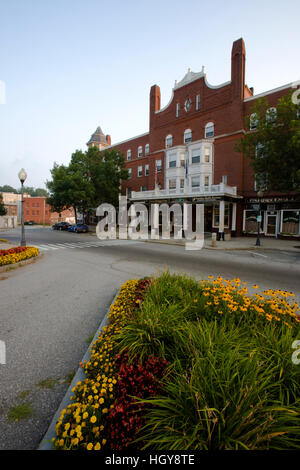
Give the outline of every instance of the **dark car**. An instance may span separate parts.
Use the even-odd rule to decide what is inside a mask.
[[[31,220],[29,221],[24,222],[24,225],[34,225],[35,223],[35,222]]]
[[[77,223],[77,224],[69,226],[67,231],[79,233],[84,233],[88,232],[88,226],[85,224]]]
[[[67,222],[59,222],[55,224],[52,227],[53,230],[68,230],[68,227],[71,225]]]

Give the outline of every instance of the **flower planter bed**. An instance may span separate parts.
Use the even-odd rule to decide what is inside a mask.
[[[4,266],[17,263],[37,256],[39,252],[38,248],[34,247],[27,246],[25,247],[15,247],[8,249],[0,250],[0,266]]]
[[[291,345],[295,339],[300,339],[300,320],[297,306],[290,293],[270,290],[248,297],[246,285],[238,279],[227,281],[220,278],[198,282],[185,276],[166,273],[156,279],[132,280],[125,283],[110,310],[109,321],[93,344],[90,359],[81,366],[87,377],[73,388],[72,402],[62,412],[56,426],[56,437],[52,439],[56,449],[71,450],[175,450],[300,449],[300,366],[293,363]]]

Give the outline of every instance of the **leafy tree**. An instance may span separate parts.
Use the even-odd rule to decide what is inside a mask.
[[[71,160],[68,166],[53,164],[55,165],[51,171],[52,181],[47,182],[46,185],[50,193],[48,201],[53,210],[60,212],[65,208],[73,207],[76,218],[79,211],[85,216],[103,202],[105,202],[117,205],[120,189],[121,179],[128,179],[128,172],[125,168],[125,160],[123,155],[119,151],[113,150],[105,150],[101,152],[95,147],[91,147],[85,152],[77,150],[71,155]]]
[[[17,190],[9,185],[2,185],[4,186],[0,186],[0,192],[16,193],[18,192]]]
[[[3,198],[3,196],[1,192],[0,195],[0,216],[2,216],[6,215],[7,211],[4,205]]]
[[[237,144],[235,149],[250,158],[257,180],[257,186],[269,190],[275,190],[285,192],[300,191],[300,108],[299,104],[296,105],[291,101],[291,93],[280,99],[277,104],[276,109],[271,107],[266,98],[258,99],[252,111],[251,115],[247,117],[246,124],[247,132],[241,141]]]

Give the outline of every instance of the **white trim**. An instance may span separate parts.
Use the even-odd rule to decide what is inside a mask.
[[[252,96],[243,100],[246,102],[251,101],[269,94],[275,93],[282,90],[289,88],[292,88],[294,82],[291,82],[291,83],[278,87],[262,93]]]
[[[206,73],[204,76],[204,80],[205,84],[208,88],[215,89],[221,88],[226,86],[230,84],[231,84],[231,80],[230,80],[226,82],[224,82],[219,85],[212,85],[208,83],[206,76]]]
[[[146,133],[138,135],[134,137],[119,142],[106,147],[103,149],[107,149],[112,148],[118,145],[121,145],[122,144],[133,140],[144,136],[149,135],[149,132],[146,132]]]

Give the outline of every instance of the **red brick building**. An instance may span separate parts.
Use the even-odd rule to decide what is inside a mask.
[[[46,197],[25,197],[24,200],[24,222],[32,221],[36,224],[49,224],[51,225],[59,221],[65,221],[71,223],[75,223],[74,211],[71,209],[64,210],[60,214],[56,212],[51,212],[51,208],[46,202]]]
[[[254,177],[249,159],[234,150],[235,143],[245,134],[245,117],[251,114],[251,109],[258,98],[265,96],[272,107],[276,107],[277,100],[290,91],[292,83],[280,87],[255,96],[252,88],[248,87],[245,82],[245,46],[242,38],[233,43],[231,54],[231,80],[214,87],[208,83],[204,67],[200,73],[194,73],[189,69],[181,81],[175,83],[170,101],[165,107],[161,108],[160,88],[156,85],[151,86],[149,108],[149,132],[112,145],[109,136],[105,136],[99,127],[87,145],[96,145],[100,148],[119,149],[126,157],[126,166],[130,172],[129,180],[123,182],[122,192],[127,194],[130,202],[161,203],[205,203],[205,230],[239,235],[257,232],[256,214],[258,199]],[[268,192],[260,198],[262,213],[261,233],[268,236],[289,236],[300,237],[300,226],[299,222],[300,204],[287,195]]]

